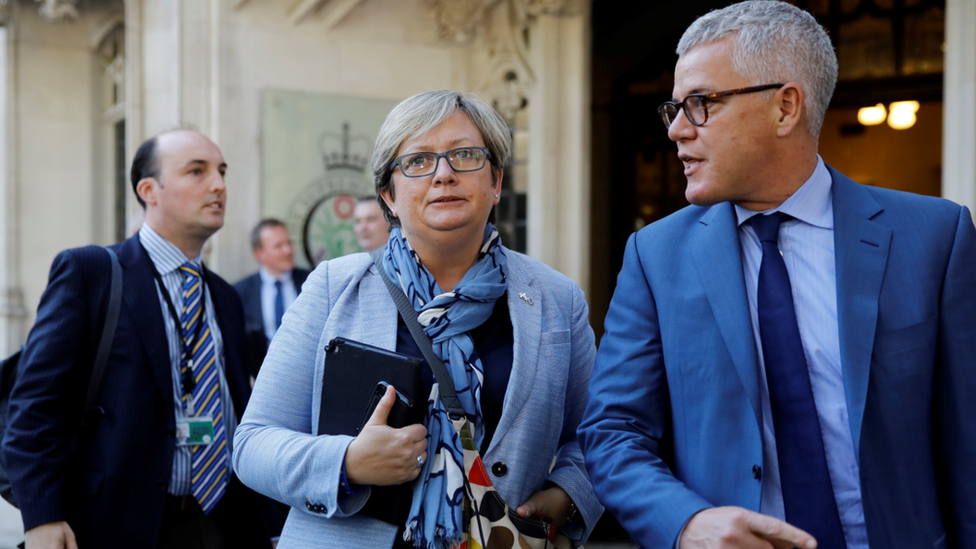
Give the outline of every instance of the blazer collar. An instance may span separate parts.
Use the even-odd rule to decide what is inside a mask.
[[[859,442],[866,400],[881,288],[887,263],[892,230],[875,220],[884,210],[869,190],[827,166],[832,179],[832,201],[833,205],[839,339],[848,411],[855,452],[859,453]],[[760,425],[762,417],[759,396],[758,357],[752,334],[742,270],[739,241],[733,205],[725,203],[706,209],[689,241],[693,257],[718,326]]]
[[[136,235],[121,243],[118,253],[124,276],[123,302],[134,318],[138,317],[140,321],[135,323],[137,331],[153,370],[156,381],[163,394],[171,397],[163,399],[168,408],[172,408],[172,376],[168,345],[165,334],[162,310],[152,272],[154,268],[152,261]]]
[[[689,233],[689,246],[700,278],[720,332],[754,411],[758,425],[762,424],[761,403],[759,389],[759,363],[754,341],[741,260],[737,221],[733,205],[729,203],[721,203],[705,210],[698,223]]]
[[[505,405],[493,438],[487,450],[486,455],[499,445],[511,428],[519,411],[523,409],[532,392],[525,387],[526,383],[531,384],[536,379],[541,340],[544,329],[542,315],[545,297],[536,284],[534,279],[522,263],[522,258],[506,249],[509,256],[509,271],[507,279],[506,297],[513,330],[513,363],[505,398]]]
[[[834,239],[836,268],[837,304],[840,350],[850,424],[856,455],[858,455],[861,429],[867,395],[871,360],[878,316],[881,288],[887,264],[892,234],[891,229],[875,220],[883,213],[883,208],[867,188],[854,182],[828,166],[833,182]]]

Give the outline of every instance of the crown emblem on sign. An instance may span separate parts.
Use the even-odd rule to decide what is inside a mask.
[[[321,152],[326,171],[330,171],[338,169],[346,169],[361,172],[365,171],[370,161],[372,145],[371,141],[366,135],[350,135],[350,123],[343,123],[341,134],[325,133],[321,139]]]

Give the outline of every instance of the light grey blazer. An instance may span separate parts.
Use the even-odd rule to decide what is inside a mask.
[[[299,297],[287,311],[271,345],[233,443],[233,466],[241,480],[253,489],[292,507],[280,539],[279,549],[322,547],[375,549],[392,545],[397,528],[371,517],[357,515],[369,496],[368,488],[351,497],[339,491],[340,468],[351,436],[316,436],[326,347],[331,338],[339,336],[394,350],[397,332],[397,309],[369,256],[363,253],[324,262],[308,278]],[[521,504],[548,480],[564,488],[579,509],[582,517],[562,529],[578,545],[585,541],[603,510],[590,484],[576,434],[586,402],[586,394],[595,357],[595,343],[582,290],[565,276],[529,257],[505,249],[509,262],[507,298],[513,327],[514,361],[500,421],[484,459],[488,469],[498,461],[507,465],[507,474],[490,477],[504,500],[514,507]]]

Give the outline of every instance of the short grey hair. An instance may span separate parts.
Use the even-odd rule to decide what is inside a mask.
[[[463,112],[479,130],[490,155],[489,161],[494,182],[508,161],[512,150],[512,140],[509,127],[501,115],[485,102],[476,96],[453,91],[432,91],[418,94],[404,100],[390,112],[379,131],[372,158],[372,170],[374,186],[377,196],[387,190],[394,196],[391,166],[401,145],[410,138],[427,134],[456,112]],[[393,216],[385,202],[381,198],[380,205],[386,218],[393,226],[400,226],[399,219]],[[488,221],[494,222],[494,207]]]
[[[696,46],[714,42],[732,36],[731,67],[736,73],[753,81],[752,85],[797,82],[806,94],[805,104],[809,120],[809,131],[815,138],[819,136],[825,115],[835,88],[838,76],[838,62],[832,43],[826,32],[811,14],[784,2],[773,0],[749,0],[721,9],[712,11],[696,20],[684,33],[678,44],[677,53],[680,57]]]

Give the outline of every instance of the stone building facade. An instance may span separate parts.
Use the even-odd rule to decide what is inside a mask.
[[[598,0],[0,0],[0,129],[0,352],[10,352],[26,339],[53,258],[61,249],[93,243],[110,244],[125,236],[127,220],[138,208],[126,176],[128,163],[141,141],[168,128],[193,127],[213,138],[229,163],[229,206],[224,228],[211,240],[205,252],[209,266],[231,281],[255,269],[248,241],[248,230],[267,212],[265,196],[276,191],[265,175],[263,100],[269,89],[395,102],[424,90],[451,89],[480,93],[512,121],[519,164],[512,169],[513,191],[523,200],[513,218],[524,227],[524,250],[576,280],[594,303],[594,326],[599,325],[616,274],[603,258],[608,244],[606,189],[612,185],[600,113],[594,124],[591,17]],[[976,1],[945,0],[942,195],[976,210],[976,34]]]

